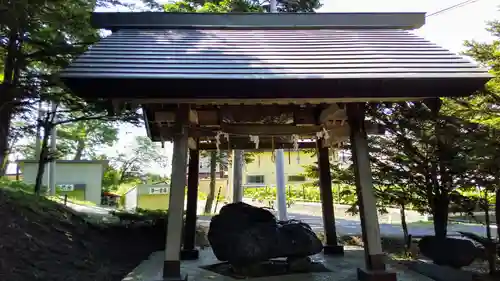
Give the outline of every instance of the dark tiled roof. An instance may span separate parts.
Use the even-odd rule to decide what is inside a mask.
[[[354,79],[367,78],[371,79],[430,78],[490,78],[485,69],[479,68],[473,63],[434,44],[404,30],[376,29],[265,30],[157,29],[144,30],[132,29],[124,29],[116,32],[96,44],[86,53],[74,61],[61,75],[65,78],[113,78],[124,79],[128,78],[195,79]]]
[[[222,101],[226,99],[238,100],[277,99],[283,100],[312,99],[316,101],[346,101],[350,99],[377,101],[412,97],[413,98],[468,95],[481,88],[491,77],[487,72],[461,57],[412,34],[407,31],[422,26],[426,17],[421,13],[302,14],[268,14],[134,13],[95,13],[92,19],[95,27],[111,29],[114,33],[93,46],[61,73],[63,81],[77,94],[87,99],[168,99],[168,103],[191,102],[195,99]]]

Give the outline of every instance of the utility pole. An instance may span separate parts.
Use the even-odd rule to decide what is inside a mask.
[[[278,215],[278,220],[287,220],[287,212],[285,178],[284,169],[284,150],[279,148],[276,152],[276,159],[275,163],[276,167],[276,196]],[[277,13],[277,4],[276,0],[270,0],[270,13]]]
[[[277,11],[277,1],[275,0],[270,0],[270,12],[272,13],[276,13]]]
[[[276,158],[275,162],[276,168],[276,196],[278,215],[278,220],[287,220],[286,188],[285,186],[284,163],[284,150],[279,148],[276,152]]]

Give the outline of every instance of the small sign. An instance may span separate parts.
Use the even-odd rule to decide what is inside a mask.
[[[61,190],[59,191],[67,192],[74,191],[75,189],[75,188],[74,184],[59,184],[58,186],[57,184],[57,189]]]
[[[149,191],[149,194],[168,194],[168,187],[151,187]]]

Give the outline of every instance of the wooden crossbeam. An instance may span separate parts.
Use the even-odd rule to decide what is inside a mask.
[[[248,137],[249,135],[264,136],[270,136],[280,137],[285,136],[298,135],[303,138],[310,136],[314,136],[317,132],[321,131],[323,127],[319,126],[306,126],[284,125],[224,125],[220,127],[204,127],[198,126],[189,128],[188,133],[190,137],[198,138],[207,137],[215,137],[218,131],[224,132],[234,136]],[[343,126],[335,125],[330,127],[326,126],[326,128],[332,138],[337,138],[348,137],[350,133],[349,125],[346,122]],[[366,129],[369,134],[378,134],[383,133],[379,125],[366,121],[365,124]],[[174,132],[173,128],[164,126],[160,128],[162,136],[166,139],[170,138]]]
[[[233,149],[254,150],[260,150],[285,149],[293,149],[293,143],[289,143],[281,142],[277,143],[265,142],[259,143],[259,147],[260,148],[256,149],[255,144],[249,141],[245,140],[241,140],[237,141],[230,141],[229,143],[223,142],[219,145],[219,149],[223,151],[229,149],[229,148]],[[207,142],[200,142],[199,147],[200,150],[216,150],[217,148],[215,142],[205,143]],[[299,142],[299,149],[316,149],[316,142],[312,141],[313,142]]]

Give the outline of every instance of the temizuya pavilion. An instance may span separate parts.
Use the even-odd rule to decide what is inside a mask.
[[[328,155],[329,146],[344,137],[350,138],[355,166],[356,185],[361,204],[360,209],[367,268],[358,270],[358,280],[396,280],[396,275],[386,271],[382,250],[368,155],[364,108],[367,103],[409,101],[448,96],[466,96],[483,87],[491,75],[467,60],[406,31],[421,27],[426,19],[424,13],[405,13],[227,14],[140,13],[97,13],[93,15],[94,27],[112,30],[112,34],[93,46],[61,73],[62,79],[75,93],[88,100],[109,100],[115,112],[128,104],[142,105],[149,135],[155,141],[174,141],[174,146],[164,272],[165,279],[181,280],[180,258],[197,258],[194,242],[199,149],[254,149],[255,145],[248,136],[261,136],[259,149],[292,147],[291,138],[307,138],[327,130],[329,137],[319,138],[311,147],[317,147],[326,238],[325,254],[343,254],[342,246],[337,245],[332,200]],[[183,222],[184,191],[188,149],[190,154],[185,241],[181,250],[181,230]],[[301,142],[299,148],[310,147],[311,143]]]

